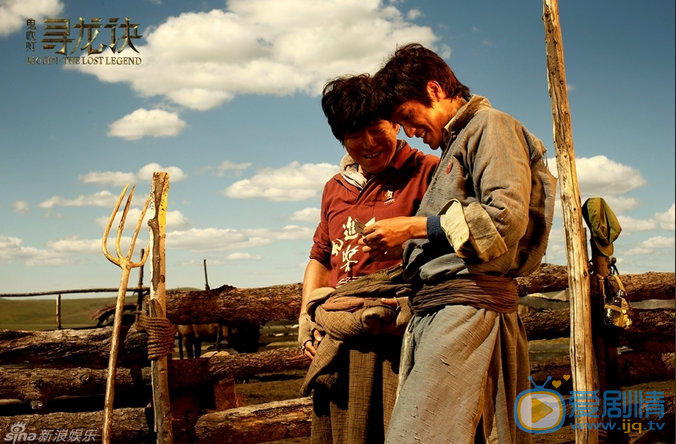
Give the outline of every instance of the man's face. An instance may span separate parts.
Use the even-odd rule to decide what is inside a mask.
[[[392,116],[392,120],[402,126],[405,132],[408,137],[418,137],[423,139],[423,142],[433,149],[437,149],[442,143],[443,139],[443,129],[450,119],[447,114],[443,113],[438,101],[432,101],[430,107],[414,100],[410,100],[403,103],[396,108]]]
[[[388,166],[396,151],[397,137],[399,126],[389,121],[383,120],[361,131],[344,135],[343,140],[344,145],[348,153],[361,167],[366,176],[381,173]]]

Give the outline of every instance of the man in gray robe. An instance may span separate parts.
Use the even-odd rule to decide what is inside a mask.
[[[545,165],[545,147],[520,122],[503,112],[493,109],[487,99],[470,93],[469,88],[458,81],[450,67],[434,52],[415,43],[398,49],[374,77],[374,98],[382,117],[400,124],[409,137],[419,137],[433,149],[442,148],[441,160],[416,216],[380,220],[364,231],[363,249],[379,260],[403,253],[405,278],[414,286],[415,295],[410,299],[414,316],[404,337],[399,392],[386,438],[388,444],[439,443],[469,444],[486,442],[504,444],[530,442],[530,436],[516,426],[513,412],[516,395],[529,387],[529,365],[527,339],[517,312],[518,298],[515,277],[528,275],[538,267],[545,252],[553,216],[555,180]]]

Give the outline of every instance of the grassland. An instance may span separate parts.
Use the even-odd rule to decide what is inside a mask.
[[[57,328],[56,315],[56,297],[49,299],[20,299],[0,298],[0,329],[29,330],[52,330]],[[78,298],[63,296],[61,300],[61,322],[62,328],[73,328],[92,327],[96,326],[96,320],[90,319],[90,315],[99,309],[115,303],[115,297],[89,298]],[[134,296],[130,302],[136,301]]]

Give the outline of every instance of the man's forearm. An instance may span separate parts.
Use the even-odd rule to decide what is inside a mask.
[[[306,313],[306,306],[310,293],[317,288],[328,286],[328,280],[331,272],[332,271],[315,259],[310,259],[305,271],[303,282],[300,314]]]

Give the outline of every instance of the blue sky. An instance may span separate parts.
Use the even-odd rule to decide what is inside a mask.
[[[148,195],[153,170],[170,172],[166,251],[168,287],[204,287],[203,260],[207,261],[210,286],[257,287],[301,281],[318,215],[322,185],[335,171],[345,149],[330,134],[319,104],[319,93],[326,80],[348,73],[374,72],[397,45],[417,41],[439,52],[473,93],[487,97],[493,106],[516,117],[546,144],[555,169],[550,99],[548,95],[541,1],[397,1],[333,0],[135,1],[101,2],[62,0],[0,0],[0,89],[0,293],[29,292],[119,285],[120,271],[101,254],[100,239],[116,198],[127,182],[137,185],[136,196]],[[620,272],[674,271],[674,0],[621,0],[613,2],[574,0],[559,4],[577,169],[582,199],[600,195],[610,203],[624,228],[614,250]],[[138,24],[137,53],[127,47],[116,57],[141,57],[141,65],[30,65],[27,56],[49,57],[58,55],[42,47],[45,18],[68,18],[73,26],[82,16],[87,24],[97,17],[106,25],[113,16]],[[546,261],[565,265],[565,245],[559,207]],[[35,52],[26,51],[26,18],[34,18],[37,24]],[[126,225],[135,225],[141,200],[136,198]],[[108,28],[96,38],[96,44],[111,42]],[[76,49],[72,56],[88,60],[87,50]],[[145,225],[136,251],[148,241]],[[410,144],[431,153],[418,139]],[[106,47],[103,56],[114,54]]]

